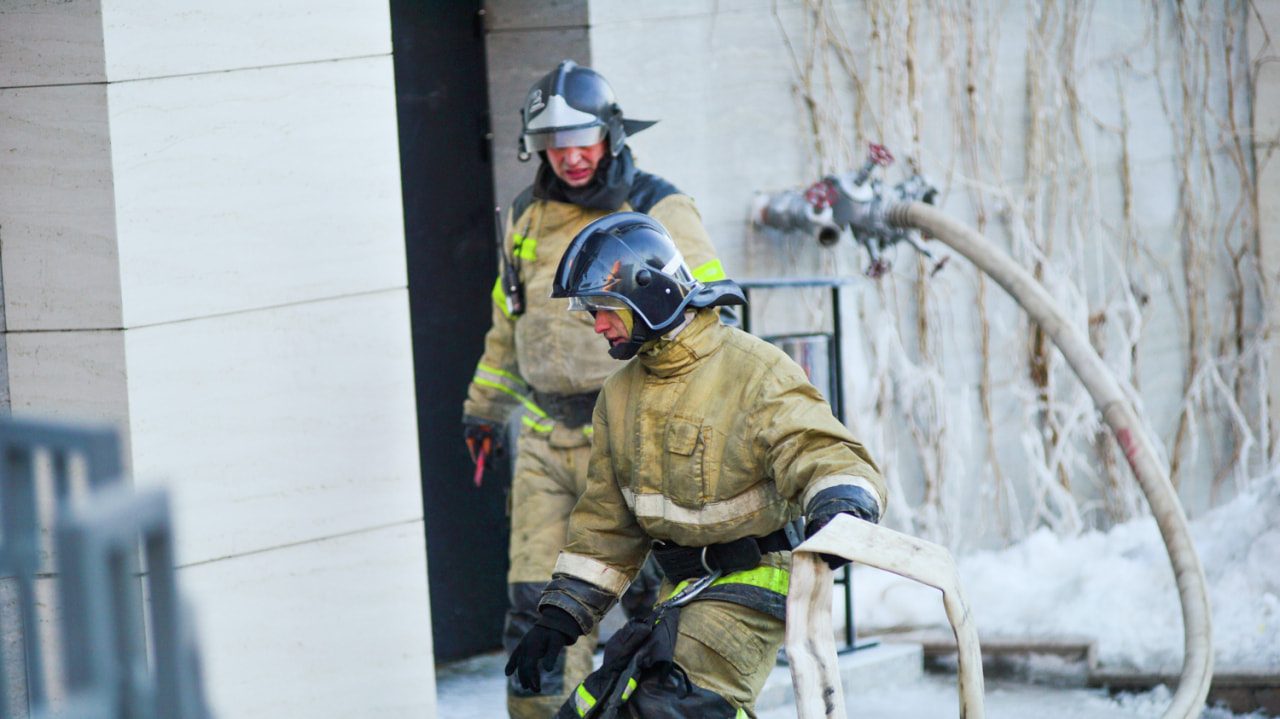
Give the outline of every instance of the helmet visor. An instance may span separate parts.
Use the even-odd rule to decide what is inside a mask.
[[[587,311],[594,312],[604,310],[617,311],[630,309],[626,302],[619,298],[606,295],[590,295],[582,296],[570,296],[569,311]]]
[[[526,133],[525,140],[527,147],[534,151],[543,151],[550,148],[583,147],[594,146],[605,138],[606,128],[601,125],[587,127]]]
[[[649,328],[657,328],[669,320],[673,312],[696,284],[687,273],[683,259],[678,250],[668,244],[669,257],[641,255],[632,247],[619,241],[572,243],[562,259],[557,283],[561,297],[578,298],[579,304],[571,304],[571,309],[627,309],[635,313]]]

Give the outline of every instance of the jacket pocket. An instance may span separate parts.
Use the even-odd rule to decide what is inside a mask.
[[[664,439],[664,494],[678,504],[690,507],[700,507],[705,500],[703,462],[705,451],[701,422],[674,416],[668,423]]]

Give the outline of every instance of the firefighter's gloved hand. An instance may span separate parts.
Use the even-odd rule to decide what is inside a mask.
[[[503,426],[474,418],[468,417],[463,419],[464,429],[464,439],[474,462],[481,452],[485,451],[490,459],[496,460],[501,458],[504,454],[503,437],[505,432]]]
[[[838,514],[849,514],[865,521],[876,523],[879,519],[879,503],[871,493],[860,487],[849,485],[828,488],[817,493],[809,502],[805,515],[805,538],[807,539],[818,532]],[[848,564],[849,560],[836,555],[820,553],[821,557],[833,571]]]
[[[508,676],[515,674],[520,685],[526,689],[536,693],[541,692],[541,673],[551,669],[566,644],[572,644],[582,633],[577,623],[568,612],[553,606],[545,606],[540,609],[540,618],[524,636],[511,654],[504,673]]]

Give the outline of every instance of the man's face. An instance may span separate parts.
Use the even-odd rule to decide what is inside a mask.
[[[609,343],[611,347],[630,340],[630,332],[621,316],[615,310],[599,309],[595,311],[594,331],[604,337]]]
[[[581,147],[547,148],[546,154],[553,171],[559,178],[571,187],[582,187],[588,184],[594,176],[600,161],[605,153],[605,139],[594,145]]]

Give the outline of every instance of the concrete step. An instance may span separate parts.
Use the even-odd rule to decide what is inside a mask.
[[[989,677],[1016,679],[1033,683],[1105,689],[1113,693],[1143,693],[1163,684],[1173,690],[1179,682],[1178,672],[1152,672],[1101,666],[1096,661],[1095,642],[1091,637],[1073,636],[1027,638],[980,637],[985,675]],[[1214,673],[1208,697],[1209,706],[1223,706],[1238,714],[1261,712],[1271,716],[1280,716],[1280,674],[1273,671],[1232,671],[1220,669]],[[937,629],[924,629],[878,636],[883,643],[903,643],[921,648],[925,669],[929,671],[955,671],[956,643],[953,633]],[[1024,661],[1033,656],[1054,658],[1060,661],[1055,665],[1034,665]]]
[[[1091,667],[1095,666],[1095,642],[1091,637],[1062,635],[1050,637],[1024,638],[980,637],[979,641],[984,659],[1010,655],[1027,655],[1034,654],[1055,656],[1065,661],[1082,662]],[[957,654],[957,646],[954,633],[947,630],[923,629],[900,633],[877,635],[878,639],[886,643],[920,644],[926,661]]]
[[[1223,706],[1238,714],[1263,713],[1269,716],[1280,716],[1280,674],[1273,672],[1219,671],[1214,673],[1210,686],[1208,704],[1212,706]],[[1160,685],[1164,685],[1172,689],[1178,686],[1179,675],[1171,673],[1157,673],[1115,669],[1103,667],[1094,669],[1089,675],[1088,687],[1105,689],[1113,693],[1125,692],[1134,693],[1146,692]]]

